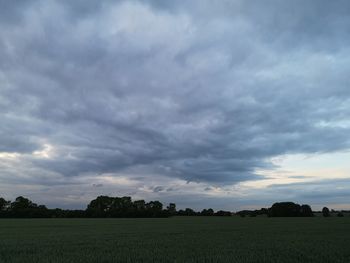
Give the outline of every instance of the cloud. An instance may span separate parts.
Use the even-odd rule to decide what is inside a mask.
[[[161,192],[165,189],[164,188],[163,186],[155,186],[154,188],[153,186],[153,190],[152,188],[153,192],[158,193],[156,192]]]
[[[144,184],[153,178],[165,178],[164,187],[155,193],[170,193],[173,188],[169,183],[174,179],[217,186],[234,185],[244,181],[264,179],[256,170],[277,168],[269,158],[286,154],[335,152],[349,149],[349,104],[350,96],[348,71],[349,62],[348,12],[350,5],[345,0],[335,3],[327,1],[315,2],[294,1],[290,3],[271,1],[228,1],[214,3],[210,1],[173,2],[155,1],[107,1],[102,3],[93,1],[50,1],[6,3],[0,15],[0,152],[18,154],[17,159],[24,167],[40,172],[29,180],[56,183],[56,176],[68,183],[86,175],[121,174],[131,177],[143,177],[138,180]],[[1,179],[8,180],[8,171],[21,182],[24,169],[10,165],[1,170]],[[50,145],[50,152],[45,152],[45,145]]]

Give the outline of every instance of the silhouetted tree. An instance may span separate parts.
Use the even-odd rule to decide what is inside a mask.
[[[93,200],[88,204],[86,212],[91,217],[107,217],[109,214],[112,206],[113,200],[113,198],[108,196],[98,196],[97,198]]]
[[[134,211],[133,216],[136,217],[145,217],[146,215],[146,202],[143,200],[137,200],[133,202],[133,206],[135,210]]]
[[[143,211],[145,210],[145,206],[146,204],[144,200],[137,200],[133,202],[134,206],[135,207],[137,211]]]
[[[152,201],[148,203],[146,203],[146,212],[148,216],[153,217],[160,217],[165,216],[165,214],[162,209],[163,207],[162,203],[158,201]]]
[[[194,211],[194,210],[190,208],[186,208],[185,210],[185,214],[189,216],[194,216],[198,214]]]
[[[7,210],[7,216],[9,217],[32,218],[38,218],[51,217],[50,210],[47,209],[46,206],[42,205],[38,205],[34,203],[30,200],[22,196],[20,196],[15,199],[15,201],[10,204],[8,209]]]
[[[259,209],[257,214],[260,215],[268,215],[268,209],[266,208],[261,208],[260,211]]]
[[[163,206],[161,202],[157,201],[150,201],[150,202],[146,204],[146,208],[149,210],[157,211],[161,211],[162,210],[162,206]]]
[[[248,210],[242,210],[235,213],[241,217],[251,216],[254,211]]]
[[[280,203],[274,203],[270,209],[269,214],[269,216],[274,217],[291,217],[298,216],[300,208],[300,206],[295,204],[296,203],[288,202],[282,202]]]
[[[203,209],[200,214],[202,216],[213,216],[214,214],[214,210],[210,208],[208,209]]]
[[[190,208],[183,210],[176,211],[176,203],[170,203],[164,211],[163,204],[158,201],[151,201],[147,203],[143,200],[132,201],[130,196],[119,197],[99,196],[90,202],[85,210],[65,210],[57,208],[55,209],[48,209],[43,205],[39,205],[24,197],[19,195],[13,203],[0,197],[0,217],[41,217],[70,218],[93,217],[167,217],[172,215],[187,216],[232,216],[232,212],[220,210],[215,213],[213,209],[204,209],[199,213]],[[259,210],[245,210],[237,212],[236,215],[254,217],[258,215],[268,214],[270,216],[290,216],[309,217],[313,216],[312,208],[308,205],[301,205],[289,202],[274,203],[270,209],[262,208]],[[324,216],[330,216],[329,208],[325,207],[321,210]],[[338,212],[331,210],[340,217],[344,216],[343,211]]]
[[[168,213],[171,215],[175,215],[176,213],[176,204],[174,203],[170,203],[168,207],[167,208]]]
[[[305,217],[313,217],[314,215],[310,206],[309,205],[305,205],[305,204],[301,206],[300,211],[300,216]]]
[[[190,208],[186,208],[185,210],[179,210],[177,213],[177,215],[182,216],[196,216],[197,214],[194,210]]]
[[[218,211],[213,215],[218,216],[230,216],[233,214],[231,212],[227,211],[220,210]]]
[[[270,209],[269,210],[269,216],[272,217],[290,217],[309,216],[313,216],[313,214],[310,206],[306,205],[301,206],[292,202],[282,202],[278,203],[274,203]]]
[[[5,200],[4,198],[0,197],[0,211],[6,211],[8,208],[10,204],[10,201]]]
[[[162,217],[169,216],[168,210],[163,210],[163,206],[161,202],[157,201],[151,201],[147,203],[143,200],[132,201],[131,197],[126,196],[122,197],[99,196],[95,199],[91,201],[87,207],[86,212],[87,217]]]
[[[16,198],[14,202],[11,203],[11,209],[12,211],[31,208],[36,208],[37,206],[38,205],[32,202],[32,201],[28,199],[23,197],[24,196],[20,196]]]
[[[330,217],[330,211],[327,207],[323,207],[322,212],[323,217]]]
[[[108,216],[115,217],[128,217],[132,216],[133,212],[133,204],[131,198],[132,197],[123,196],[125,197],[116,197],[112,198],[112,202],[110,210],[108,214]]]

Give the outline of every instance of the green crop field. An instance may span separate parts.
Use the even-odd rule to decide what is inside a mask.
[[[218,217],[177,217],[161,219],[6,219],[0,220],[0,262],[33,263],[39,263],[62,262],[66,263],[113,262],[270,262],[350,262],[350,218],[258,218]]]

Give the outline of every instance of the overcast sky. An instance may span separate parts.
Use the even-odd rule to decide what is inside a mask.
[[[316,210],[326,204],[332,208],[350,208],[350,2],[346,0],[331,1],[327,0],[260,1],[232,0],[211,1],[207,0],[177,1],[12,1],[0,0],[0,196],[10,199],[23,195],[51,207],[84,208],[90,200],[101,194],[116,196],[131,195],[134,199],[159,200],[165,204],[172,201],[180,207],[226,209],[233,210],[269,206],[276,201],[292,201],[311,204]]]

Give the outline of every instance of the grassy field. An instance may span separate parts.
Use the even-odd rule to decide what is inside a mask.
[[[350,218],[262,218],[177,217],[166,219],[6,219],[0,220],[0,262],[37,263],[63,262],[67,263],[112,262],[270,262],[350,262]]]

